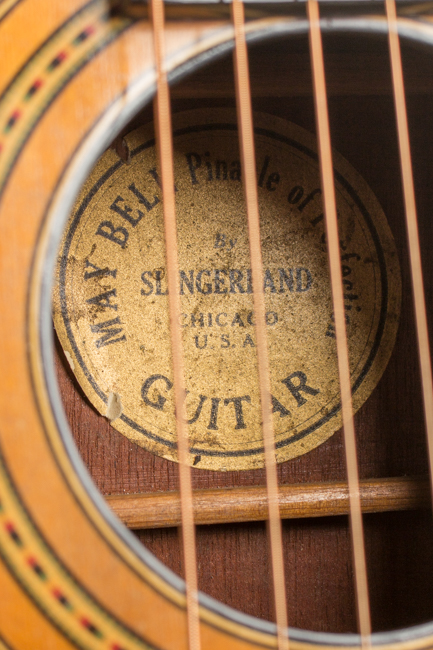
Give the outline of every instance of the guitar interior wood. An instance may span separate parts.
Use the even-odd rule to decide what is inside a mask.
[[[386,213],[399,250],[403,288],[402,318],[393,355],[380,383],[356,416],[360,478],[427,474],[427,462],[410,281],[387,47],[384,37],[325,36],[325,48],[333,145],[366,179]],[[364,517],[373,627],[376,631],[402,627],[433,619],[433,526],[428,510],[402,513],[371,514]],[[337,632],[356,631],[350,540],[347,517],[329,517],[319,519],[286,521],[283,525],[290,624],[302,628]],[[99,490],[105,495],[178,489],[177,466],[130,443],[90,406],[76,382],[57,343],[57,371],[67,416],[78,448]],[[274,619],[265,523],[199,527],[197,533],[199,585],[202,590],[234,607],[261,618]],[[288,42],[266,43],[252,47],[250,60],[254,109],[287,118],[314,133],[315,129],[307,39],[301,36]],[[432,57],[428,50],[405,44],[404,61],[428,311],[432,319],[433,283],[430,248],[433,235],[433,167],[430,153],[433,149],[433,96]],[[226,57],[172,88],[173,111],[202,106],[234,106],[231,57]],[[307,455],[278,466],[279,481],[284,484],[345,479],[345,468],[342,436],[340,431],[327,442]],[[183,574],[177,529],[137,530],[137,537],[174,571]],[[192,469],[195,488],[264,485],[264,471],[217,473]],[[136,118],[131,126],[152,120],[151,106]]]

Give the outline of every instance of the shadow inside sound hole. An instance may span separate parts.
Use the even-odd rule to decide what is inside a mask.
[[[425,511],[371,514],[364,517],[371,608],[373,631],[377,632],[402,628],[431,620],[433,609],[433,525],[430,512]],[[284,521],[283,525],[286,571],[286,583],[290,625],[298,628],[328,632],[352,632],[356,630],[350,538],[347,517],[329,517],[318,519]],[[235,608],[267,620],[274,620],[266,526],[261,521],[246,524],[205,526],[197,527],[197,551],[200,590]],[[168,566],[182,576],[182,561],[177,529],[160,529],[136,531],[137,537]]]
[[[433,571],[433,522],[430,510],[423,511],[395,512],[365,515],[364,519],[371,607],[373,627],[374,631],[402,628],[433,620],[433,582],[431,578]]]

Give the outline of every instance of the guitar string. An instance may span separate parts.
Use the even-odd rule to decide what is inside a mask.
[[[385,0],[385,4],[388,26],[388,35],[395,108],[396,116],[404,200],[412,285],[421,378],[430,472],[430,479],[433,485],[433,393],[431,361],[425,301],[421,258],[411,155],[402,65],[395,0]]]
[[[341,402],[349,497],[350,520],[354,566],[357,613],[362,648],[369,648],[371,644],[371,622],[362,516],[361,507],[355,433],[353,415],[350,374],[349,356],[347,340],[338,228],[327,98],[318,0],[308,0],[307,8],[310,28],[310,46],[320,164],[331,284],[340,386]]]
[[[288,623],[281,521],[280,514],[274,431],[272,413],[270,372],[265,317],[265,301],[263,289],[263,267],[261,247],[254,140],[252,109],[247,47],[245,33],[244,5],[242,0],[232,0],[232,17],[235,33],[234,67],[238,123],[246,208],[248,225],[253,291],[253,302],[256,325],[257,357],[265,463],[268,510],[268,522],[277,634],[278,650],[288,650]]]
[[[157,80],[157,92],[154,105],[156,138],[160,163],[165,234],[170,331],[173,366],[176,429],[179,471],[181,517],[182,522],[181,529],[185,575],[188,640],[189,650],[200,650],[201,645],[200,634],[196,548],[189,446],[187,421],[182,417],[184,405],[185,391],[183,346],[181,331],[179,327],[181,309],[178,282],[179,276],[174,176],[170,94],[165,63],[165,46],[164,42],[165,22],[163,0],[151,0],[155,61]]]

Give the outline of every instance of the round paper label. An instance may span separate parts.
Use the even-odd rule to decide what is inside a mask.
[[[54,300],[54,321],[60,340],[81,386],[92,403],[125,437],[167,459],[176,460],[175,412],[169,326],[162,199],[153,131],[145,126],[125,137],[131,154],[129,163],[122,162],[111,149],[101,157],[82,191],[67,226],[60,251]],[[188,423],[192,464],[199,468],[222,470],[248,469],[264,466],[250,261],[235,113],[225,111],[192,111],[174,116],[174,158],[179,257],[180,326],[184,344],[186,394],[182,416]],[[314,137],[298,127],[265,115],[255,115],[257,174],[264,272],[263,283],[271,374],[272,405],[278,463],[297,456],[321,444],[342,426],[336,348],[318,161]],[[334,153],[334,160],[341,256],[354,411],[360,408],[379,381],[389,359],[396,338],[400,308],[400,273],[395,244],[383,212],[367,184],[340,155]]]

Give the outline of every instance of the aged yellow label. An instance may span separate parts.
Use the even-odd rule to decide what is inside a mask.
[[[123,435],[164,458],[176,460],[174,396],[170,345],[162,200],[153,131],[144,127],[126,136],[132,159],[127,165],[110,150],[101,157],[82,191],[66,229],[59,256],[54,299],[54,318],[57,332],[81,386],[92,403]],[[208,112],[194,111],[177,115],[174,121],[175,177],[179,256],[179,288],[182,310],[179,323],[183,336],[187,390],[182,417],[188,420],[192,463],[198,468],[229,470],[262,467],[263,455],[249,250],[235,114],[225,110]],[[271,370],[272,401],[278,463],[297,456],[321,444],[341,426],[340,402],[335,337],[318,163],[314,137],[296,126],[268,116],[255,115],[258,190],[264,270],[263,284]],[[367,184],[337,152],[334,156],[342,267],[354,410],[359,409],[377,384],[391,355],[398,325],[400,306],[400,272],[395,245],[384,214]]]

